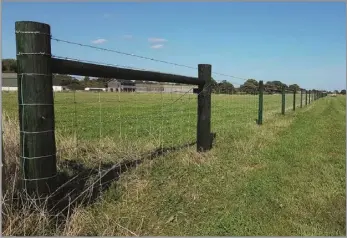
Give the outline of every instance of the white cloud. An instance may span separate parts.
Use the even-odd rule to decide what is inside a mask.
[[[154,43],[167,42],[167,40],[162,38],[148,38],[148,40],[150,43]]]
[[[94,44],[102,44],[106,42],[108,40],[104,39],[100,38],[101,39],[97,39],[91,42]]]
[[[154,49],[159,49],[164,47],[164,45],[162,44],[154,44],[156,45],[152,45],[151,48]]]

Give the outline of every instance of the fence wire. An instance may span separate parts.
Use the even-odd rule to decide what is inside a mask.
[[[197,95],[192,93],[190,88],[185,89],[182,85],[175,88],[182,88],[179,93],[172,88],[165,92],[85,92],[81,91],[61,92],[55,93],[56,128],[57,134],[61,134],[63,141],[69,138],[74,141],[76,150],[74,156],[81,157],[80,153],[82,149],[88,147],[92,148],[96,146],[111,160],[115,160],[127,157],[133,154],[135,159],[140,154],[160,148],[173,147],[192,142],[196,139]],[[111,146],[110,153],[106,153],[109,146]],[[71,143],[66,143],[71,151]],[[64,143],[59,146],[64,149]]]

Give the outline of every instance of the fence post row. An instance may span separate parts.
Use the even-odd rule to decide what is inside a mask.
[[[20,157],[22,186],[28,194],[44,198],[51,191],[55,189],[57,172],[56,163],[56,154],[55,131],[52,79],[51,62],[51,51],[50,26],[42,23],[24,21],[24,22],[15,22],[16,38],[17,66],[18,71],[17,75],[18,91],[19,118],[20,136]]]
[[[202,85],[199,85],[198,92],[199,92],[198,97],[198,111],[197,116],[198,114],[197,123],[197,151],[200,152],[209,150],[212,148],[212,144],[211,123],[211,94],[212,88],[211,90],[212,80],[212,69],[211,65],[207,64],[198,64],[198,78],[206,82]]]
[[[258,125],[262,125],[263,119],[263,97],[264,85],[262,80],[260,80],[259,83],[259,97],[258,104],[259,102],[258,107],[258,118],[257,123]]]
[[[285,113],[285,88],[286,87],[282,86],[282,109],[281,112],[283,116]]]

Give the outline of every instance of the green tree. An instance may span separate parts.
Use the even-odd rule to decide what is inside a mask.
[[[83,80],[85,82],[86,82],[90,81],[90,77],[89,76],[85,76]]]
[[[218,92],[219,93],[226,94],[230,94],[234,93],[234,88],[233,84],[225,80],[221,81],[221,82],[217,84]]]
[[[341,91],[340,93],[343,95],[346,95],[346,90],[344,89],[342,90]]]
[[[17,64],[16,59],[3,59],[2,62],[2,72],[13,72],[11,73],[17,72]]]
[[[288,86],[280,81],[269,81],[264,84],[264,91],[268,93],[280,93],[282,90],[282,86],[286,87]]]
[[[293,85],[289,85],[289,90],[291,91],[295,91],[293,90],[299,91],[300,90],[300,86],[296,84],[291,84]]]
[[[258,92],[258,82],[254,79],[248,79],[244,84],[240,86],[240,91],[244,92],[248,94],[254,94]]]

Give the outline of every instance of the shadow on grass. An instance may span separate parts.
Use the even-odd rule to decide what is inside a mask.
[[[49,212],[56,216],[63,218],[77,206],[85,206],[94,203],[100,196],[104,192],[109,188],[111,184],[119,179],[122,174],[139,165],[146,160],[151,160],[172,152],[180,150],[196,144],[195,142],[178,146],[163,148],[159,148],[149,153],[143,155],[138,158],[130,159],[125,160],[118,164],[106,163],[97,168],[88,168],[76,161],[66,160],[59,163],[67,171],[72,171],[72,175],[70,175],[66,172],[60,172],[58,176],[58,188],[52,195],[48,204]]]

